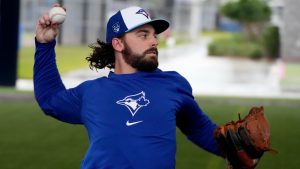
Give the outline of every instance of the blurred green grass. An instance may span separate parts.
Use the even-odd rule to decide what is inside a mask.
[[[82,68],[88,68],[89,66],[88,62],[84,59],[91,53],[91,49],[87,46],[81,45],[83,46],[62,46],[58,45],[57,47],[56,45],[56,53],[57,57],[56,58],[59,71],[63,74],[64,73],[70,72],[70,71]],[[34,59],[35,47],[23,47],[19,50],[18,67],[18,77],[22,79],[32,79],[33,75],[33,69]]]
[[[288,67],[286,69],[286,73],[291,76],[300,76],[299,71],[300,73],[300,68],[299,64],[295,63],[290,63]]]
[[[202,32],[201,36],[207,37],[213,40],[220,40],[225,39],[236,38],[238,36],[237,33],[228,32],[214,31],[204,31],[206,32]]]
[[[282,85],[286,87],[299,88],[300,84],[300,63],[288,63],[285,68],[285,75],[282,80],[281,83]]]
[[[34,100],[28,101],[25,102],[17,101],[0,101],[0,131],[1,135],[0,144],[0,168],[11,169],[55,169],[71,169],[78,168],[88,146],[88,140],[83,126],[66,124],[62,123],[44,115],[39,108]],[[290,99],[256,99],[238,98],[216,97],[202,97],[196,99],[204,111],[218,124],[222,124],[231,120],[237,120],[237,112],[244,116],[253,105],[264,105],[266,115],[269,120],[271,128],[271,142],[273,147],[279,151],[278,155],[272,155],[266,152],[256,169],[294,169],[299,167],[298,154],[300,150],[299,144],[300,133],[298,125],[300,121],[300,100]],[[222,159],[208,153],[197,147],[189,141],[178,131],[177,133],[178,147],[176,159],[177,159],[177,169],[225,169],[226,164]],[[14,94],[20,94],[16,91]]]

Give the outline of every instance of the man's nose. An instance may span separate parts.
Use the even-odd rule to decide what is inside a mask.
[[[151,46],[153,47],[157,47],[158,43],[158,39],[157,36],[153,36],[153,38],[151,38]]]

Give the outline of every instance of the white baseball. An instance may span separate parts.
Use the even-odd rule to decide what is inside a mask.
[[[49,14],[50,19],[52,23],[56,23],[61,24],[63,23],[66,17],[66,11],[61,7],[54,7],[50,9]]]

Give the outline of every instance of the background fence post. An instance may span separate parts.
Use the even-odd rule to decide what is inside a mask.
[[[7,0],[3,1],[1,0],[0,3],[0,59],[0,86],[15,86],[17,77],[17,57],[19,45],[18,40],[19,42],[19,34],[21,30],[19,26],[20,0],[12,0],[14,1]]]

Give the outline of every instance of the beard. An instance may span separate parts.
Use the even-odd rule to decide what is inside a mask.
[[[158,55],[158,51],[156,47],[153,47],[146,50],[141,54],[138,54],[132,51],[130,47],[125,43],[124,44],[125,49],[122,52],[125,62],[134,68],[140,71],[151,72],[157,69],[158,65],[158,58],[157,60]],[[148,54],[155,54],[155,56],[152,56],[147,58],[146,55]]]

